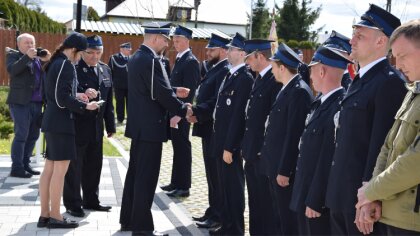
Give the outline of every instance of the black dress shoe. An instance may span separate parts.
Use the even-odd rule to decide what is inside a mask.
[[[198,222],[196,223],[197,227],[202,228],[213,228],[220,227],[221,225],[220,223],[211,219],[208,219],[203,222]]]
[[[229,233],[222,227],[216,227],[218,228],[209,229],[209,234],[212,235],[229,235]]]
[[[31,178],[32,176],[33,175],[25,171],[15,171],[17,172],[12,171],[10,174],[10,177],[25,178]]]
[[[170,184],[166,185],[160,187],[163,191],[167,191],[168,192],[172,191],[176,189],[174,185]]]
[[[132,231],[132,229],[131,225],[127,225],[121,224],[120,232],[121,231],[123,232],[128,231]]]
[[[40,216],[38,221],[37,226],[38,228],[42,228],[47,227],[47,226],[49,222],[49,217],[46,217]]]
[[[70,220],[63,218],[62,222],[61,220],[53,219],[55,218],[50,218],[47,227],[50,228],[76,228],[80,225],[75,221]]]
[[[195,221],[202,222],[208,219],[209,217],[206,215],[202,215],[204,216],[198,217],[192,216],[192,219]]]
[[[74,208],[70,209],[70,208],[65,211],[72,216],[77,217],[84,217],[85,215],[85,211],[84,213],[83,209],[79,208]]]
[[[174,190],[169,192],[166,194],[170,197],[189,197],[190,193],[189,194],[189,190],[176,189]]]
[[[156,231],[133,231],[132,235],[145,236],[168,236],[168,234],[163,233]]]
[[[29,166],[27,167],[25,167],[25,171],[33,175],[40,175],[41,172],[39,171],[37,171],[33,169]]]
[[[95,206],[85,206],[82,208],[89,210],[98,211],[102,211],[106,212],[111,211],[109,210],[113,207],[110,206],[106,206],[99,205]]]

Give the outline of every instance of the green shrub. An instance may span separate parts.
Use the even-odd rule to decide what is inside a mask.
[[[286,42],[287,46],[288,46],[292,49],[297,48],[299,48],[300,45],[298,41],[294,40],[289,40],[288,42],[287,40],[287,44]]]
[[[12,120],[10,115],[9,108],[8,104],[6,104],[7,95],[8,95],[9,88],[4,86],[1,86],[0,89],[0,113],[6,121],[10,121],[11,122]]]
[[[9,121],[8,122],[2,114],[0,114],[0,139],[8,139],[10,134],[12,134],[14,132],[13,127],[13,123]]]
[[[315,47],[315,43],[310,41],[303,41],[299,42],[299,48],[304,49],[314,49]]]

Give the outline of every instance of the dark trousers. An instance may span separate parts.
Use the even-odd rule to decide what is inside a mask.
[[[119,122],[123,122],[125,118],[125,111],[127,110],[128,104],[128,89],[126,89],[114,88],[115,99],[116,101],[116,105],[117,121]]]
[[[250,235],[275,235],[277,231],[276,230],[276,223],[278,222],[276,219],[277,214],[275,214],[272,203],[273,201],[270,194],[269,181],[268,177],[263,176],[258,173],[258,168],[257,164],[258,160],[253,160],[251,161],[246,161],[244,169],[245,169],[245,174],[248,193],[249,217],[249,231]]]
[[[334,235],[363,235],[357,228],[356,224],[354,223],[355,217],[355,211],[347,212],[334,212],[330,209],[330,214],[331,234]],[[382,235],[382,229],[379,224],[374,223],[373,231],[370,235]]]
[[[278,215],[279,222],[277,222],[278,226],[277,231],[279,235],[298,235],[297,222],[297,218],[296,213],[289,208],[291,198],[292,190],[292,181],[290,181],[290,185],[286,187],[282,187],[278,185],[276,179],[270,179],[270,194],[273,199],[273,206],[276,211]]]
[[[191,147],[191,143],[189,139],[190,123],[183,119],[178,123],[178,129],[171,128],[171,137],[174,155],[173,156],[173,161],[171,181],[171,185],[175,186],[175,188],[179,189],[188,190],[191,186],[191,170],[192,160]]]
[[[126,176],[123,193],[120,216],[120,224],[130,226],[132,227],[133,231],[153,231],[154,229],[153,219],[151,209],[159,175],[162,150],[162,142],[149,142],[136,139],[132,139],[130,151],[130,158],[128,170]]]
[[[23,172],[25,168],[29,166],[31,156],[36,142],[39,137],[40,133],[40,118],[42,110],[42,103],[38,102],[32,102],[26,105],[14,104],[9,104],[10,113],[14,123],[14,138],[12,142],[11,149],[11,155],[12,163],[11,172]]]
[[[222,202],[221,203],[222,198],[220,190],[218,184],[217,170],[216,159],[211,156],[212,151],[211,146],[211,137],[202,137],[202,145],[204,161],[207,182],[208,188],[208,197],[209,207],[205,210],[205,215],[213,220],[220,222],[220,213]]]
[[[298,231],[300,236],[301,235],[331,235],[330,224],[329,220],[330,218],[329,211],[327,210],[323,212],[321,212],[321,216],[317,218],[310,218],[306,217],[305,212],[299,213],[297,213]]]
[[[76,159],[71,161],[67,172],[65,178],[63,193],[63,200],[64,206],[68,209],[75,209],[79,208],[83,205],[85,207],[93,207],[99,205],[99,188],[103,159],[103,145],[102,140],[99,141],[93,140],[82,144],[80,143],[76,143],[76,152],[77,154]],[[83,198],[82,200],[80,188],[82,187]]]
[[[238,151],[233,154],[233,162],[230,164],[225,163],[222,157],[218,157],[216,160],[219,179],[219,183],[223,198],[222,203],[223,205],[221,213],[221,221],[224,231],[231,235],[244,235],[244,221],[245,199],[245,195],[244,191],[245,181],[242,159]]]

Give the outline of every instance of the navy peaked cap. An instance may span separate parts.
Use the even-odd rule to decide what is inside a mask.
[[[341,51],[345,52],[349,54],[351,53],[351,48],[350,39],[347,37],[333,30],[331,34],[327,40],[321,46],[333,48],[338,50]]]
[[[192,39],[192,30],[189,29],[180,25],[178,25],[175,30],[173,34],[175,35],[173,36],[183,36],[189,39]]]
[[[275,61],[279,61],[285,65],[292,68],[297,69],[299,65],[304,63],[300,60],[298,55],[289,47],[286,44],[282,43],[281,43],[278,48],[276,53],[270,58],[270,60]]]
[[[103,47],[102,38],[98,35],[94,35],[87,37],[87,41],[88,45],[87,47],[93,49],[99,49]]]
[[[361,21],[354,25],[355,26],[359,26],[377,29],[381,30],[386,36],[390,37],[392,33],[395,29],[401,25],[400,19],[385,10],[374,4],[370,4],[370,8],[361,16]]]
[[[131,49],[132,47],[130,42],[126,42],[128,43],[124,43],[120,45],[120,48],[124,48]]]
[[[245,43],[245,47],[244,48],[247,55],[248,56],[252,53],[259,51],[266,50],[271,50],[271,42],[273,42],[272,40],[260,39],[250,39],[252,40],[247,40],[243,43]]]
[[[238,33],[236,33],[232,40],[230,42],[227,46],[230,47],[234,47],[239,49],[244,50],[245,46],[245,45],[244,41],[246,40],[245,37]]]
[[[172,24],[173,23],[163,22],[150,22],[142,25],[146,29],[143,31],[147,34],[159,34],[169,39],[170,28]]]
[[[77,51],[82,51],[86,50],[87,46],[87,40],[86,36],[80,33],[76,32],[67,36],[65,40],[63,41],[63,45],[69,48],[76,48]]]
[[[229,39],[224,38],[216,34],[212,33],[211,36],[211,37],[206,47],[207,48],[222,48],[227,49],[227,44],[229,43]]]
[[[338,68],[345,70],[346,69],[348,64],[353,62],[346,58],[338,52],[331,48],[320,46],[316,51],[312,59],[310,64],[308,65],[309,67],[315,65],[319,63],[330,66]]]

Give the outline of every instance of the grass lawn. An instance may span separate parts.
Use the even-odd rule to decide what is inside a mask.
[[[103,155],[106,156],[121,156],[121,155],[113,145],[105,138],[103,140]],[[11,144],[13,139],[13,135],[10,135],[12,136],[8,139],[0,139],[0,154],[7,155],[7,154],[10,155]]]

